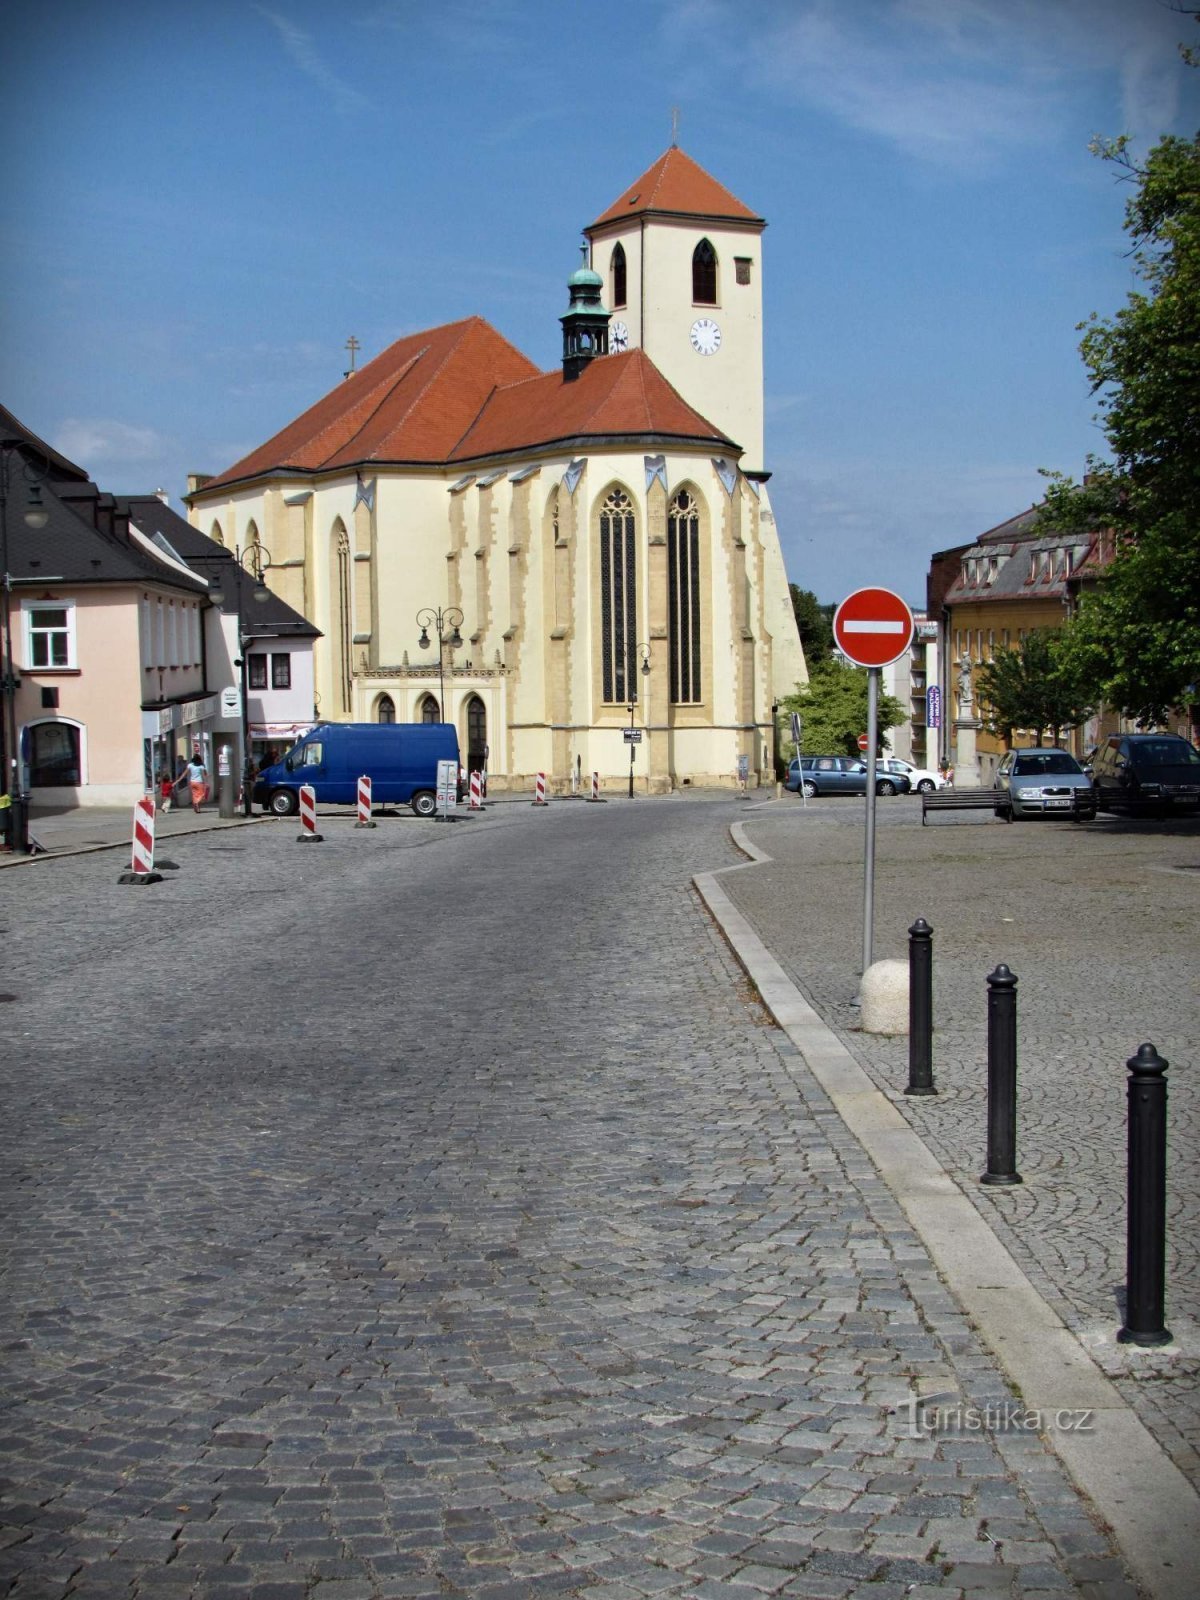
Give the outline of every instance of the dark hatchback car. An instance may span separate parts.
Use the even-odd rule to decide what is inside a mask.
[[[805,797],[838,794],[866,795],[867,765],[860,759],[841,756],[806,756],[791,762],[784,788],[799,793],[802,784]],[[876,779],[876,794],[886,796],[910,792],[911,783],[907,776],[877,768]]]
[[[1183,737],[1169,734],[1132,734],[1112,736],[1096,750],[1092,763],[1092,775],[1100,810],[1165,815],[1174,812],[1194,811],[1200,808],[1200,753]]]

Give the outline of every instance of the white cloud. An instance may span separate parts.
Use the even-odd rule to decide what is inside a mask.
[[[68,418],[60,426],[53,441],[56,447],[69,459],[87,468],[159,461],[168,452],[169,442],[151,428],[134,426],[111,419],[90,419]]]
[[[369,98],[352,85],[347,83],[331,69],[315,44],[311,35],[283,16],[261,5],[254,7],[278,32],[286,53],[298,69],[314,81],[337,109],[343,112],[357,111],[370,106]]]

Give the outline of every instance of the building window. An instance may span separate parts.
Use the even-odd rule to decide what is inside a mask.
[[[381,724],[394,724],[396,720],[395,704],[389,695],[384,694],[378,699],[376,711],[376,721]]]
[[[715,305],[717,301],[717,258],[715,249],[706,237],[696,246],[692,260],[693,301],[699,304]]]
[[[250,689],[263,690],[267,689],[267,657],[264,653],[248,654],[247,661],[248,685]]]
[[[420,703],[418,720],[424,724],[434,724],[441,722],[441,714],[439,704],[436,698],[431,695],[426,695]]]
[[[33,787],[77,787],[81,785],[80,740],[79,728],[69,723],[50,721],[31,725],[29,729],[30,743],[30,782]]]
[[[627,303],[627,271],[625,251],[619,242],[613,250],[611,261],[612,281],[612,294],[614,307],[625,307]]]
[[[695,498],[688,490],[680,490],[671,502],[668,513],[668,604],[670,701],[675,704],[697,703],[702,699],[700,644],[700,540],[698,506]]]
[[[622,490],[615,489],[606,497],[600,512],[601,617],[602,651],[602,697],[605,704],[627,703],[635,690],[634,662],[636,641],[635,519],[632,502]]]
[[[272,654],[271,661],[271,685],[273,689],[286,690],[291,688],[290,653]]]
[[[735,258],[735,277],[738,285],[748,285],[751,281],[751,274],[752,262],[751,258]]]
[[[31,670],[44,669],[72,669],[76,667],[74,603],[49,605],[27,605],[25,609],[27,632],[27,658]]]
[[[475,694],[469,701],[467,707],[467,727],[468,767],[469,771],[484,771],[487,765],[487,723],[486,710],[483,700]]]

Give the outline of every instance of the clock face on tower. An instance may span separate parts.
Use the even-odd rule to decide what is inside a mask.
[[[707,356],[716,353],[720,346],[722,337],[719,325],[713,319],[705,317],[694,321],[690,330],[690,339],[692,346],[699,354]]]
[[[609,347],[611,352],[618,353],[625,351],[629,345],[629,331],[625,323],[619,320],[614,322],[610,325],[609,336]]]

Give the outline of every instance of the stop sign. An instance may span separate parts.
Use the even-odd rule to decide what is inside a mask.
[[[858,735],[857,746],[860,751],[865,752],[869,749],[869,740],[867,734]]]
[[[910,608],[902,598],[886,588],[869,587],[855,591],[840,604],[834,616],[833,628],[836,645],[846,658],[858,665],[873,668],[883,667],[898,659],[910,648],[914,631],[914,620]]]

